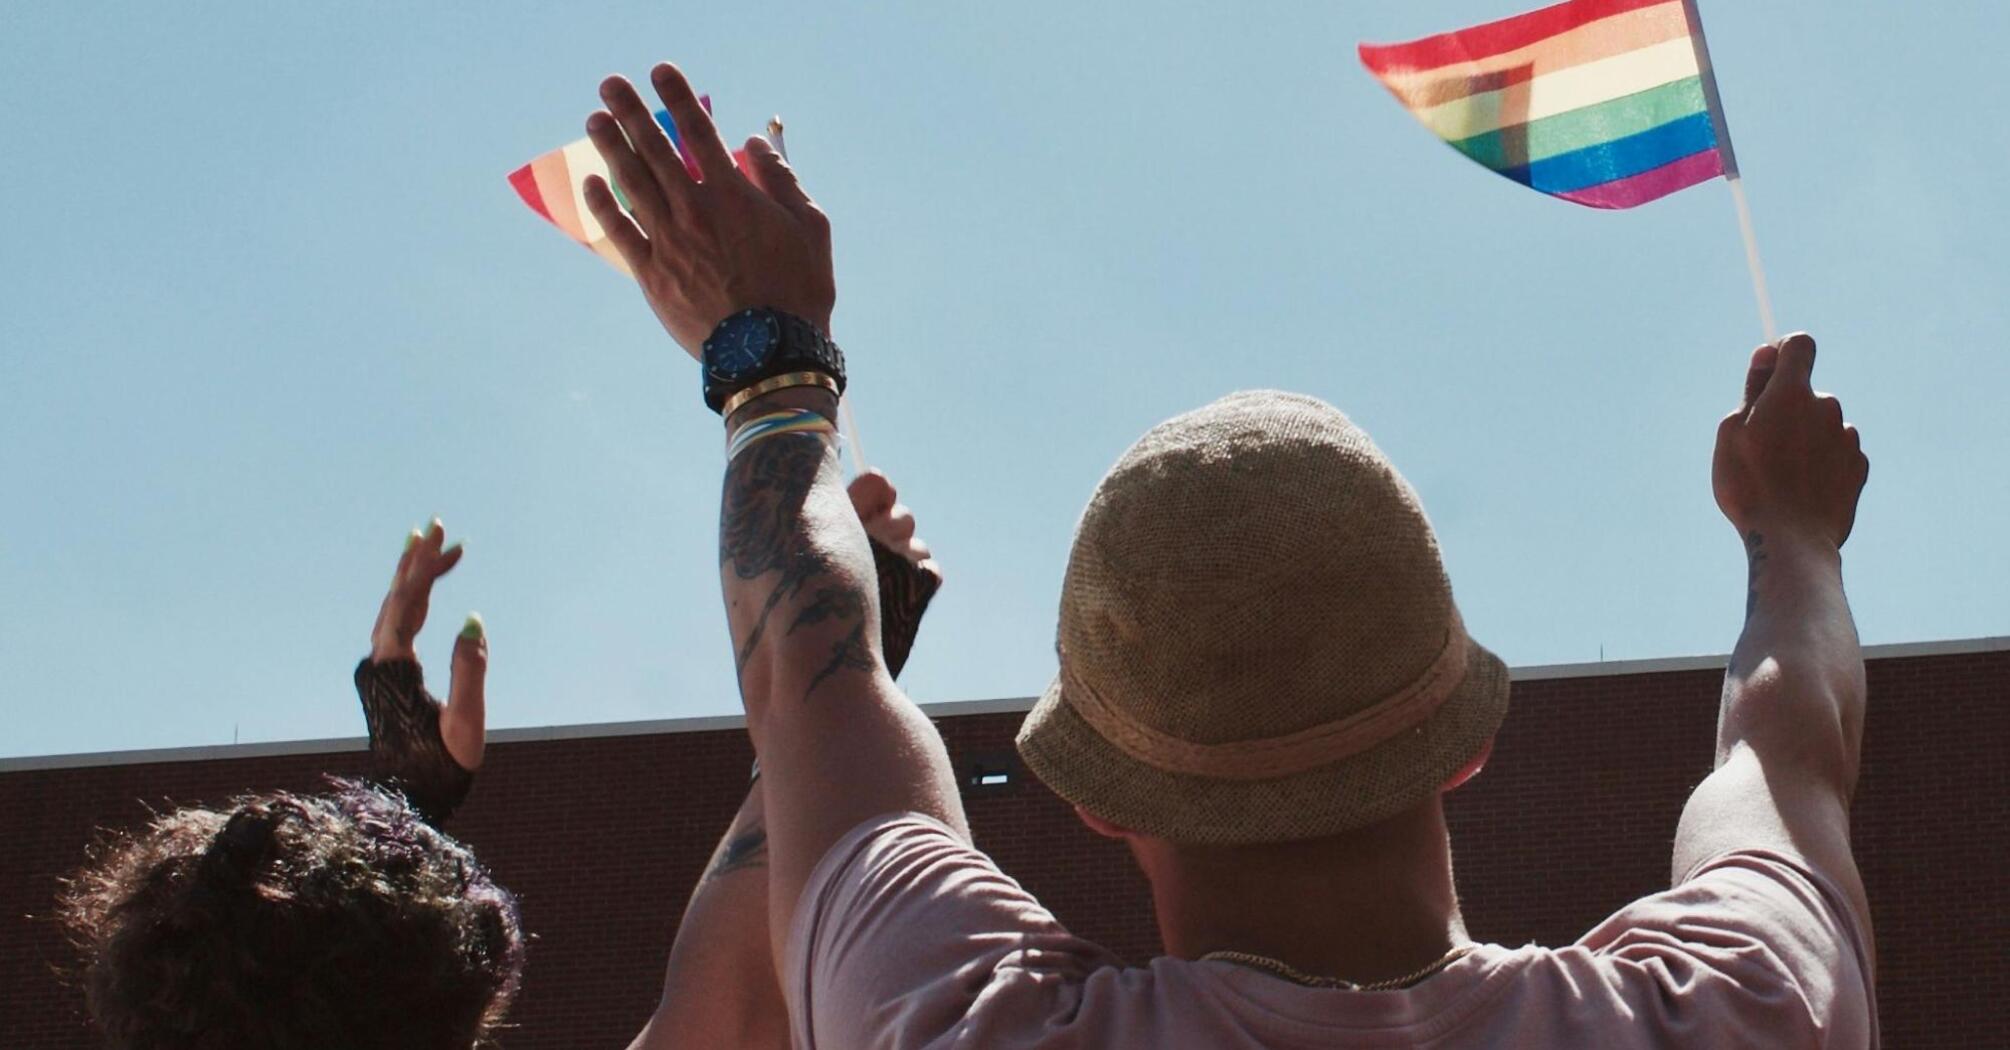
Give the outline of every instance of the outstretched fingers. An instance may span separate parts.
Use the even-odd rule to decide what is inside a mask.
[[[651,73],[652,82],[677,128],[681,146],[696,162],[707,180],[725,178],[735,171],[734,163],[712,120],[681,71],[673,63],[658,63]]]
[[[394,571],[392,587],[396,587],[407,577],[416,559],[418,545],[424,534],[422,530],[413,529],[406,536],[402,553]]]
[[[623,139],[645,166],[654,186],[659,189],[663,199],[674,209],[687,199],[694,183],[676,148],[636,89],[626,78],[617,75],[606,78],[601,84],[600,94]]]
[[[465,551],[460,542],[447,547],[443,523],[435,517],[426,527],[408,534],[394,577],[382,603],[372,633],[372,658],[381,661],[416,659],[413,644],[426,619],[433,584],[458,564]]]
[[[613,180],[621,189],[644,229],[652,233],[662,230],[671,218],[676,199],[667,192],[653,165],[642,155],[617,118],[606,111],[596,111],[588,116],[586,126],[589,139],[605,161]],[[661,129],[655,129],[656,138],[662,139]],[[665,150],[669,148],[666,140],[662,145]]]
[[[434,518],[415,545],[415,556],[408,582],[428,594],[433,583],[456,566],[464,555],[464,545],[458,542],[450,546],[446,546],[443,522],[438,518]]]
[[[633,218],[623,211],[606,181],[597,175],[590,175],[583,181],[584,199],[590,212],[606,233],[632,272],[639,272],[650,256],[651,242],[636,224]]]

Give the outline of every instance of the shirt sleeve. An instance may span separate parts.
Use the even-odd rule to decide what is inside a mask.
[[[989,859],[938,822],[914,813],[878,817],[855,828],[826,854],[807,883],[793,920],[786,948],[784,987],[796,1046],[806,1048],[902,1048],[959,1045],[1006,1045],[984,1029],[1003,1022],[1021,1030],[1066,1023],[1080,1006],[1082,986],[1089,973],[1117,962],[1105,950],[1068,933],[1059,921]]]
[[[1673,889],[1635,902],[1594,928],[1575,946],[1597,956],[1616,994],[1631,1002],[1642,1018],[1675,1034],[1708,1037],[1714,1044],[1873,1048],[1878,1040],[1872,973],[1865,931],[1858,930],[1841,890],[1799,862],[1767,851],[1737,851],[1706,860]]]

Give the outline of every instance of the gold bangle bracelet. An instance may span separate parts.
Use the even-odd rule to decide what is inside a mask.
[[[838,394],[837,385],[834,379],[820,372],[801,371],[782,374],[763,380],[728,397],[722,405],[721,416],[728,419],[740,408],[754,399],[780,390],[804,386],[818,386],[828,390],[834,395]]]

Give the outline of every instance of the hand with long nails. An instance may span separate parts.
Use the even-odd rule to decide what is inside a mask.
[[[446,545],[443,524],[436,518],[424,530],[414,530],[408,537],[388,591],[382,602],[371,637],[371,660],[376,663],[417,662],[415,639],[426,621],[433,584],[459,563],[465,550],[461,544]],[[439,716],[439,735],[452,759],[470,773],[480,766],[484,750],[485,710],[485,682],[488,654],[484,623],[479,615],[470,613],[454,646],[448,698]]]

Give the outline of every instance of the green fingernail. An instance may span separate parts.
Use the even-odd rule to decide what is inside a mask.
[[[485,624],[480,614],[472,612],[468,616],[460,633],[461,638],[472,641],[481,641],[485,636]]]

